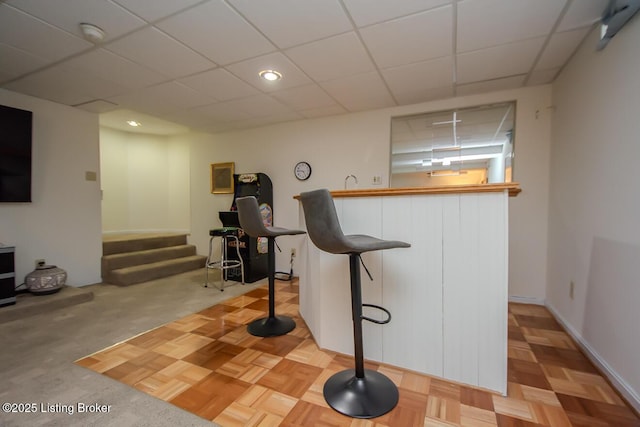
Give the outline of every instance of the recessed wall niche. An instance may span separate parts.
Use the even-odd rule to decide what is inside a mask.
[[[516,102],[500,103],[425,113],[407,116],[393,117],[391,121],[391,187],[428,187],[448,185],[479,184],[512,182],[513,172],[515,117]]]

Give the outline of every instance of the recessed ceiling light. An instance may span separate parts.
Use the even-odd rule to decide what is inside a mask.
[[[277,71],[273,70],[263,70],[258,73],[260,77],[266,80],[270,81],[274,81],[282,79],[282,74]]]
[[[131,121],[127,121],[127,124],[133,127],[137,127],[141,126],[141,123],[133,120],[129,120]]]

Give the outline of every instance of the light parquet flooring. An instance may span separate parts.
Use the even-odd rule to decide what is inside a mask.
[[[333,373],[353,367],[352,357],[318,349],[303,321],[297,314],[298,302],[298,283],[277,282],[277,313],[293,315],[297,328],[285,336],[269,338],[254,337],[246,332],[247,323],[266,314],[267,288],[262,287],[150,331],[75,362],[225,427],[246,426],[406,427],[411,426],[472,426],[476,427],[541,426],[640,426],[640,420],[598,372],[544,307],[516,304],[509,305],[508,392],[507,397],[474,388],[390,366],[366,362],[367,368],[384,372],[400,389],[399,405],[388,414],[372,420],[351,419],[327,407],[322,395],[323,384]]]

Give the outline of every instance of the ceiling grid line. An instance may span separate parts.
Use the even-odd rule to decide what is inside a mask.
[[[524,84],[526,85],[530,78],[545,50],[549,44],[552,37],[554,33],[559,26],[570,7],[573,0],[567,0],[554,25],[551,31],[547,36],[540,51],[539,51],[532,64],[530,69],[525,78]]]
[[[395,104],[399,105],[398,101],[389,87],[388,83],[382,74],[379,66],[377,66],[376,62],[369,49],[363,39],[360,30],[356,24],[353,18],[345,5],[343,0],[338,0],[341,7],[349,20],[356,35],[359,41],[362,45],[366,53],[370,60],[375,66],[377,74],[383,83],[388,93],[392,98]]]

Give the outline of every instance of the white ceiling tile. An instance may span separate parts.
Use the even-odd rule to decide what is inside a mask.
[[[7,84],[3,87],[11,90],[69,105],[81,104],[96,99],[104,99],[124,92],[125,88],[114,83],[64,65],[57,65],[42,71],[37,72]]]
[[[234,64],[225,67],[231,72],[246,82],[266,92],[271,92],[275,91],[303,85],[311,83],[311,80],[286,57],[280,53],[273,53]],[[276,70],[282,74],[282,79],[277,81],[270,82],[259,77],[258,73],[263,70]]]
[[[11,0],[7,2],[32,15],[48,22],[77,36],[82,37],[82,33],[79,26],[80,23],[90,23],[99,27],[106,32],[105,42],[145,25],[145,21],[125,10],[118,5],[110,1],[102,0]]]
[[[286,105],[296,110],[301,110],[336,106],[336,103],[325,91],[315,84],[307,85],[273,92],[272,95]]]
[[[328,107],[316,108],[312,109],[299,111],[299,113],[306,118],[315,118],[343,114],[347,112],[344,108],[338,105],[334,105],[336,106]]]
[[[9,90],[33,96],[39,98],[49,100],[58,103],[68,105],[72,105],[84,103],[95,98],[85,94],[78,90],[70,89],[67,86],[55,84],[58,83],[64,83],[64,77],[58,76],[54,78],[50,76],[32,75],[16,81],[12,82],[4,87]]]
[[[452,57],[445,57],[432,60],[383,70],[382,74],[392,93],[396,99],[402,98],[406,100],[408,98],[415,100],[420,99],[421,94],[437,88],[451,88],[453,84],[453,64]]]
[[[149,22],[152,22],[165,17],[200,2],[202,0],[155,0],[151,1],[147,0],[113,0],[117,3]]]
[[[337,0],[276,0],[266,1],[244,0],[230,0],[231,4],[236,8],[264,34],[279,47],[284,49],[295,45],[305,43],[352,30],[352,26]]]
[[[144,114],[139,112],[123,109],[119,109],[99,115],[99,120],[100,126],[104,126],[132,133],[137,133],[163,135],[174,135],[184,133],[188,131],[188,127],[170,121],[166,119],[161,119],[157,117]],[[132,127],[127,123],[133,119],[141,124],[137,127]]]
[[[335,99],[343,106],[350,111],[359,111],[394,106],[395,103],[384,83],[377,72],[368,72],[370,73],[361,74],[338,79],[320,83],[323,88]]]
[[[560,70],[560,68],[555,68],[553,69],[546,69],[534,70],[529,77],[527,81],[527,86],[532,86],[551,83],[555,78]]]
[[[236,108],[247,113],[252,117],[263,117],[292,112],[289,108],[272,98],[264,94],[260,94],[254,95],[248,97],[227,102],[226,104],[232,108]]]
[[[0,42],[8,44],[35,56],[49,60],[58,60],[92,47],[92,44],[82,39],[43,22],[6,4],[0,3]]]
[[[452,86],[429,89],[424,89],[413,92],[406,92],[396,95],[395,93],[394,95],[399,105],[407,105],[442,99],[450,98],[454,96],[454,87]]]
[[[355,32],[351,32],[292,48],[284,53],[312,78],[317,81],[324,81],[375,70],[374,65]]]
[[[229,123],[223,123],[207,122],[203,124],[197,128],[203,132],[212,133],[214,134],[217,133],[225,132],[230,130],[237,129]]]
[[[576,49],[588,33],[589,29],[584,27],[580,29],[554,34],[545,48],[534,69],[546,69],[561,67]]]
[[[553,28],[565,4],[565,0],[466,0],[458,3],[458,21],[457,52],[460,53],[545,35]]]
[[[230,123],[235,127],[239,129],[244,129],[269,125],[289,121],[298,120],[304,117],[294,112],[288,112],[262,117],[256,117],[249,119]]]
[[[158,115],[157,117],[173,122],[182,124],[182,125],[193,128],[201,128],[204,124],[213,122],[218,123],[223,123],[212,120],[212,117],[202,112],[201,109],[208,107],[210,106],[204,106],[170,112]]]
[[[147,67],[156,70],[166,76],[176,78],[213,68],[216,64],[153,27],[147,27],[105,46],[109,50]]]
[[[208,120],[215,122],[220,122],[224,123],[248,119],[252,116],[243,110],[236,105],[229,104],[233,101],[228,101],[226,102],[218,103],[195,108],[188,110],[189,113],[194,113],[208,118]]]
[[[208,132],[216,132],[233,128],[228,123],[228,121],[223,121],[216,118],[214,112],[206,112],[207,107],[209,109],[218,104],[211,104],[211,105],[182,110],[158,115],[158,117],[168,121],[181,124],[188,127],[193,131]]]
[[[609,2],[609,0],[597,0],[583,1],[574,0],[571,4],[568,10],[557,29],[557,31],[564,31],[576,28],[590,25],[600,20],[601,16]]]
[[[480,93],[492,92],[495,91],[516,88],[522,86],[526,75],[521,75],[517,76],[514,76],[503,78],[467,84],[457,86],[456,91],[457,96],[462,96]]]
[[[98,100],[94,100],[80,104],[75,105],[75,107],[83,110],[95,113],[104,113],[118,109],[119,107],[118,105],[108,101],[100,99],[96,99]]]
[[[27,52],[15,48],[11,46],[0,43],[0,57],[3,61],[0,61],[0,72],[8,79],[33,71],[45,65],[46,61]]]
[[[360,32],[366,46],[371,53],[375,61],[380,68],[387,68],[450,55],[452,54],[452,9],[449,5],[434,10],[363,28]]]
[[[259,93],[257,89],[243,81],[226,70],[219,68],[188,77],[183,78],[178,81],[200,92],[208,95],[218,100],[222,101],[240,98]]]
[[[176,82],[167,82],[123,95],[109,98],[108,100],[116,103],[128,109],[144,111],[152,115],[156,113],[162,113],[209,104],[214,101],[210,98],[203,95],[194,90]]]
[[[15,75],[4,72],[3,71],[1,67],[0,69],[0,84],[1,84],[10,80],[14,77],[15,77]]]
[[[73,58],[66,63],[66,65],[79,71],[84,71],[108,81],[112,81],[125,88],[132,89],[137,89],[153,85],[167,79],[160,74],[119,56],[104,49],[96,49]]]
[[[528,73],[545,40],[544,36],[537,38],[475,51],[467,53],[459,54],[457,60],[457,83],[461,84],[498,78]]]
[[[224,65],[273,51],[275,47],[240,16],[225,3],[221,0],[211,0],[165,20],[158,22],[156,26],[204,55],[216,63]]]
[[[389,0],[372,2],[371,0],[344,0],[345,5],[357,26],[360,27],[396,18],[414,13],[431,9],[442,5],[451,4],[452,0]]]

